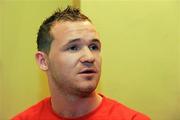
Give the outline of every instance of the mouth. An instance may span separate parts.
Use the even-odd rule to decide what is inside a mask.
[[[81,74],[88,74],[86,75],[90,74],[94,74],[97,73],[97,70],[93,68],[85,68],[87,69],[83,69],[78,73]]]

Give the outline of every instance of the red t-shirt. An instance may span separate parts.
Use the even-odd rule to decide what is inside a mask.
[[[103,98],[101,103],[96,109],[85,115],[77,118],[71,119],[65,118],[56,114],[52,109],[51,104],[51,98],[49,97],[41,101],[37,104],[31,107],[23,112],[19,114],[10,120],[150,120],[148,117],[127,107],[111,99],[104,97],[106,96],[101,95],[102,97]]]

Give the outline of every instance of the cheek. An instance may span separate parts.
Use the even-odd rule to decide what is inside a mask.
[[[73,55],[64,55],[64,56],[61,60],[61,61],[63,64],[63,66],[69,69],[71,69],[75,67],[78,63],[79,59],[79,55],[75,54]]]
[[[96,58],[96,60],[99,66],[101,66],[102,63],[102,59],[101,55],[97,55]]]

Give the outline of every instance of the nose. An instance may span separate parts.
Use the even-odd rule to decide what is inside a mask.
[[[82,57],[80,59],[81,63],[82,63],[87,66],[92,66],[95,60],[94,54],[92,52],[87,46],[86,48],[84,48]]]

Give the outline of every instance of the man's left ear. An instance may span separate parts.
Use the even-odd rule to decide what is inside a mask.
[[[41,70],[45,71],[48,70],[48,66],[47,55],[46,53],[39,51],[35,54],[36,61],[39,66]]]

